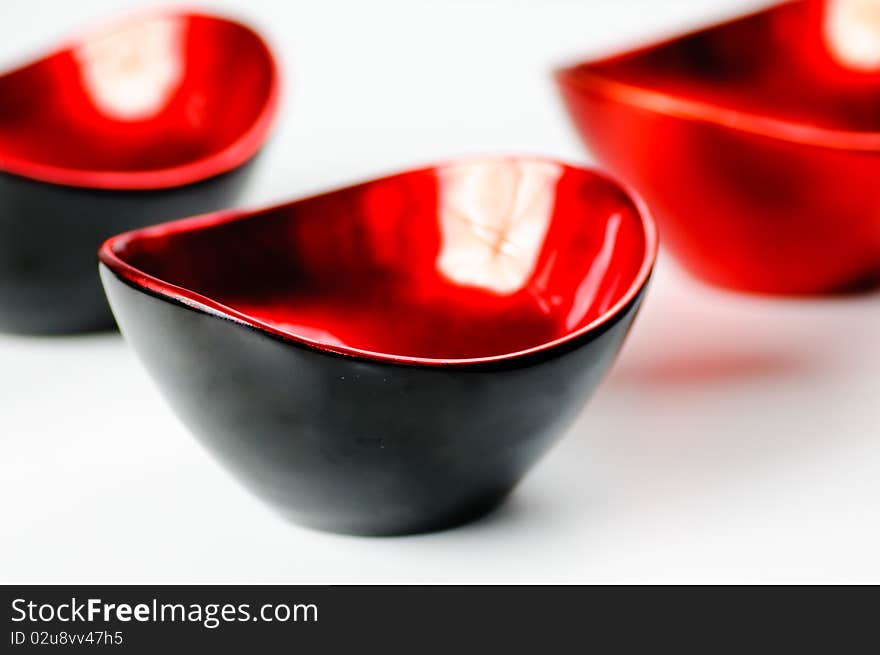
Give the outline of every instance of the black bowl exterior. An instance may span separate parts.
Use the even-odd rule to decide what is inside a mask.
[[[232,205],[240,193],[252,166],[248,163],[227,173],[194,184],[154,190],[107,190],[56,185],[0,172],[0,331],[24,334],[51,335],[110,329],[115,325],[96,272],[96,251],[104,240],[120,232],[168,220],[221,209]]]
[[[101,276],[120,327],[182,420],[223,464],[250,489],[298,523],[329,531],[367,535],[393,535],[441,529],[468,521],[495,507],[572,421],[612,364],[641,302],[645,287],[615,316],[595,330],[566,343],[530,355],[479,364],[442,366],[397,364],[327,353],[157,295],[121,279],[102,263]]]

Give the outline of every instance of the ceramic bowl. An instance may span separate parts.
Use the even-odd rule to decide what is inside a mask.
[[[109,236],[131,228],[230,206],[243,184],[248,165],[265,140],[274,112],[278,86],[275,62],[263,40],[249,28],[226,19],[196,14],[168,13],[137,17],[86,36],[33,63],[0,76],[0,330],[37,334],[57,334],[109,328],[114,324],[96,273],[95,250]]]
[[[603,165],[639,190],[657,217],[664,243],[692,273],[717,285],[750,291],[792,294],[819,294],[856,290],[878,283],[880,275],[880,68],[867,71],[849,49],[865,43],[846,33],[866,26],[839,13],[843,3],[794,2],[639,50],[570,67],[557,72],[563,98],[584,141]]]
[[[652,221],[639,202],[616,183],[597,173],[538,158],[496,158],[461,161],[408,172],[255,212],[223,212],[134,231],[108,240],[100,251],[102,280],[121,329],[182,419],[227,468],[255,492],[301,524],[337,532],[383,535],[435,530],[469,520],[495,507],[572,420],[611,364],[640,304],[654,260],[657,240]]]

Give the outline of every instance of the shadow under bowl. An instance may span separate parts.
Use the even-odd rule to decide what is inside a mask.
[[[276,107],[278,81],[274,59],[262,39],[247,27],[225,19],[186,13],[160,13],[133,19],[88,35],[35,62],[0,76],[0,330],[28,334],[61,334],[112,328],[113,320],[95,270],[95,250],[108,236],[133,228],[229,206],[240,193],[252,160],[266,138]]]
[[[101,276],[120,327],[182,420],[245,485],[299,523],[336,532],[376,535],[402,534],[444,528],[473,518],[496,506],[571,421],[611,365],[641,301],[656,254],[656,234],[650,217],[627,191],[601,174],[542,159],[493,158],[461,161],[408,172],[254,212],[222,212],[135,231],[110,239],[100,250]]]
[[[783,4],[740,19],[617,56],[579,64],[556,73],[562,96],[582,138],[601,164],[639,190],[657,217],[664,243],[694,275],[718,285],[748,291],[789,294],[822,294],[857,290],[880,283],[880,78],[880,70],[865,71],[843,57],[840,44],[853,43],[845,31],[860,28],[828,13],[833,3],[811,1]]]

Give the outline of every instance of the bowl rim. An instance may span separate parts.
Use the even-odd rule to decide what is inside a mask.
[[[265,142],[277,112],[280,98],[280,80],[279,63],[265,39],[256,29],[241,21],[227,16],[179,7],[169,7],[136,11],[91,26],[61,40],[56,47],[23,63],[0,72],[0,79],[25,69],[44,60],[70,51],[86,42],[90,37],[108,33],[131,24],[166,17],[195,18],[228,24],[242,29],[254,37],[258,51],[262,52],[269,66],[269,88],[259,113],[251,125],[224,148],[193,160],[163,168],[148,170],[96,170],[46,164],[0,152],[0,172],[6,173],[40,182],[80,188],[123,191],[156,190],[175,188],[203,181],[231,171],[241,166],[254,157]]]
[[[594,334],[620,317],[647,285],[656,261],[659,244],[658,230],[652,215],[645,202],[630,186],[595,168],[572,164],[550,157],[526,155],[463,157],[445,160],[431,165],[406,169],[255,209],[229,209],[176,220],[119,234],[106,240],[98,251],[98,261],[124,282],[159,298],[244,325],[285,341],[325,353],[365,361],[424,367],[457,367],[508,362],[540,353],[555,351]],[[269,323],[191,290],[167,282],[133,266],[117,255],[116,250],[136,238],[170,235],[195,231],[274,211],[295,204],[403,176],[427,172],[462,163],[505,159],[521,161],[553,163],[588,174],[609,183],[621,191],[634,207],[641,228],[644,244],[641,264],[629,286],[616,302],[589,323],[558,338],[516,351],[481,357],[457,358],[429,358],[382,352],[345,345],[334,345],[292,334]]]
[[[715,22],[640,46],[597,58],[591,58],[557,66],[552,73],[559,86],[600,96],[619,103],[648,111],[686,120],[699,121],[768,138],[805,145],[841,150],[872,152],[880,151],[880,131],[864,131],[829,128],[794,120],[781,119],[755,112],[737,109],[712,102],[684,98],[678,95],[618,81],[597,71],[595,67],[622,57],[646,54],[655,49],[774,11],[791,4],[791,0],[784,1],[724,20]]]

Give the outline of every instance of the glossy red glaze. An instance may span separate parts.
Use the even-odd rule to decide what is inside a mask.
[[[557,73],[563,97],[583,138],[600,162],[640,191],[658,219],[665,244],[694,274],[719,285],[754,291],[798,294],[848,291],[878,282],[880,273],[880,72],[845,65],[828,35],[825,3],[810,1],[780,5],[748,17],[619,56],[574,66]]]
[[[0,76],[0,170],[47,182],[75,186],[116,189],[153,189],[187,184],[234,169],[252,157],[263,143],[277,102],[277,68],[268,47],[255,32],[236,22],[204,15],[167,13],[142,17],[91,34],[42,59]]]
[[[357,356],[411,363],[446,364],[506,357],[560,344],[599,327],[626,307],[646,283],[655,257],[656,235],[650,216],[623,188],[600,174],[544,160],[501,158],[460,162],[404,173],[252,213],[224,212],[126,233],[103,244],[100,259],[123,279],[156,293],[322,349]]]

